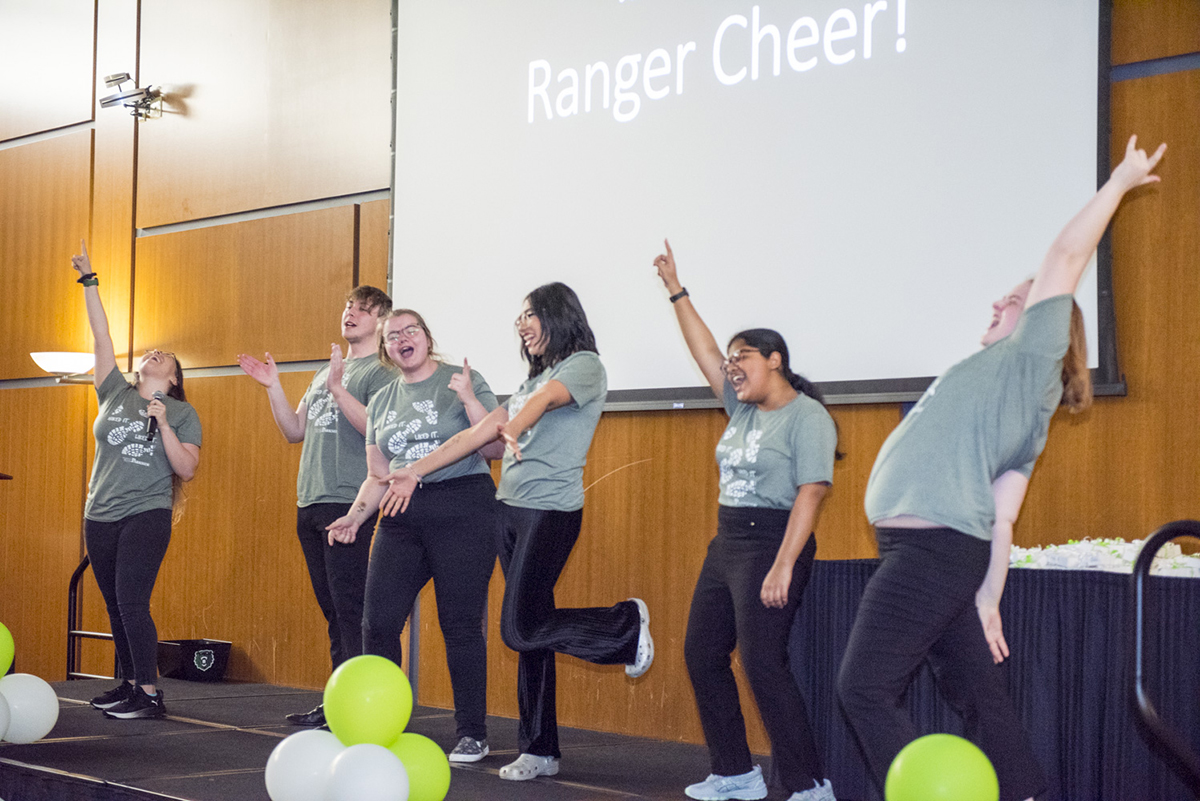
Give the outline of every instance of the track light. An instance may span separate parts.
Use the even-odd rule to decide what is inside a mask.
[[[93,378],[84,374],[94,367],[95,359],[94,354],[77,352],[34,352],[29,355],[43,371],[56,375],[58,383],[74,384],[79,383],[93,383]]]
[[[115,73],[105,77],[105,86],[118,88],[116,93],[100,99],[102,109],[120,105],[131,109],[131,114],[141,120],[162,116],[161,93],[157,87],[138,88],[128,73]],[[133,88],[129,89],[122,88],[125,83],[133,84]]]

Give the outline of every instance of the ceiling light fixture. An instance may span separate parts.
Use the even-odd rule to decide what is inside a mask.
[[[162,116],[161,93],[158,87],[138,88],[128,73],[116,73],[104,77],[106,87],[118,87],[116,93],[100,99],[99,103],[103,109],[119,105],[131,109],[131,115],[143,120]],[[132,84],[133,88],[122,88],[127,83]]]

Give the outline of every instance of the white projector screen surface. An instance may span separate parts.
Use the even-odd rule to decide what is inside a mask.
[[[936,0],[707,2],[700,0],[399,0],[393,239],[393,296],[397,305],[421,311],[447,359],[469,358],[498,394],[512,393],[526,373],[512,324],[525,294],[542,283],[561,280],[578,292],[594,329],[611,390],[667,390],[703,386],[651,261],[669,236],[685,287],[722,346],[739,328],[776,327],[790,343],[793,368],[820,383],[934,376],[974,351],[991,318],[990,304],[1035,271],[1052,239],[1097,188],[1098,0]],[[1097,354],[1095,269],[1078,294],[1088,320],[1092,367]]]

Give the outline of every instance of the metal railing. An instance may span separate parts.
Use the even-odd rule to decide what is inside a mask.
[[[67,680],[98,678],[112,678],[114,677],[77,672],[79,639],[95,639],[112,641],[113,637],[108,633],[78,630],[78,585],[91,561],[86,554],[72,575],[69,583],[67,617]],[[114,666],[114,676],[117,671]]]
[[[1151,748],[1182,781],[1196,798],[1200,800],[1200,759],[1183,737],[1160,718],[1148,694],[1144,683],[1146,611],[1146,583],[1154,557],[1164,544],[1179,537],[1187,536],[1200,538],[1200,521],[1182,520],[1166,524],[1153,533],[1146,541],[1134,565],[1131,582],[1134,603],[1130,653],[1132,661],[1132,700],[1143,725],[1143,734]]]

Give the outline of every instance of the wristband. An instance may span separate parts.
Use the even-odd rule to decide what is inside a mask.
[[[406,465],[405,469],[410,470],[417,480],[418,487],[423,487],[423,477],[415,471],[415,469],[410,465]]]
[[[93,287],[98,286],[99,282],[97,278],[92,277],[90,278],[82,279],[77,282],[81,284],[85,287]]]
[[[88,285],[98,285],[97,274],[94,272],[90,272],[82,275],[77,279],[77,283]],[[84,283],[90,280],[94,281],[90,284]]]
[[[674,303],[683,298],[689,296],[689,293],[686,287],[681,289],[681,291],[669,297],[670,302]]]

